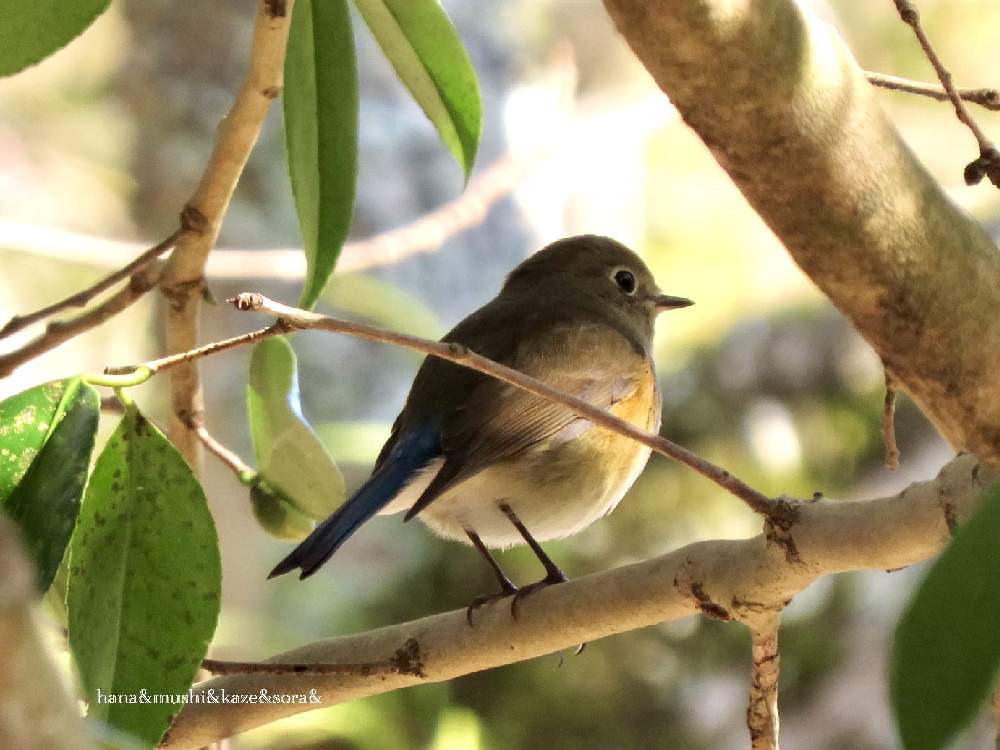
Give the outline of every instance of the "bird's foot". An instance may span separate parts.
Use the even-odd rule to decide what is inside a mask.
[[[488,604],[513,596],[515,597],[519,595],[520,589],[508,580],[504,580],[499,591],[492,594],[476,597],[468,606],[466,610],[466,616],[469,626],[473,628],[473,613],[482,606]]]
[[[519,613],[519,607],[521,600],[533,592],[549,586],[565,582],[568,580],[561,570],[553,566],[553,569],[549,571],[546,577],[536,582],[522,587],[514,593],[511,605],[511,613],[513,618],[517,621]]]

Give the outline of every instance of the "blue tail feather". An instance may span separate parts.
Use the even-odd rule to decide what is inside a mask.
[[[357,529],[391,501],[412,477],[440,453],[437,429],[428,426],[407,432],[399,438],[384,461],[366,482],[334,513],[319,525],[289,555],[276,565],[268,577],[272,578],[301,568],[300,578],[308,577],[324,564]]]

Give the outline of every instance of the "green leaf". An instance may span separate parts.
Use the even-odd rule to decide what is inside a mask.
[[[35,566],[38,587],[42,593],[49,588],[63,558],[78,516],[99,420],[100,400],[96,390],[77,378],[61,383],[41,386],[0,404],[0,413],[8,402],[17,400],[22,406],[20,414],[38,416],[47,411],[46,406],[56,391],[61,390],[62,394],[42,445],[29,467],[3,501],[3,509],[17,524],[29,555]],[[36,421],[33,435],[15,432],[20,439],[22,451],[34,452],[22,442],[29,436],[36,439],[45,423]],[[10,423],[0,414],[0,423],[12,427],[18,424],[17,417]],[[8,473],[3,480],[5,486],[11,477]],[[35,401],[34,408],[24,401]],[[29,393],[35,397],[25,399]]]
[[[10,75],[42,60],[67,44],[89,27],[108,7],[110,0],[34,0],[28,3],[17,0],[0,0],[0,17],[3,21],[0,25],[0,76]]]
[[[285,337],[273,337],[257,343],[252,356],[247,396],[250,431],[258,470],[265,480],[298,510],[313,519],[325,519],[346,498],[346,488],[340,471],[302,414],[299,398],[296,357]]]
[[[294,6],[284,73],[285,84],[283,100],[286,143],[291,184],[306,254],[307,274],[300,302],[301,307],[312,308],[332,272],[351,224],[356,187],[357,165],[358,92],[354,43],[346,0],[299,0]]]
[[[451,152],[468,179],[476,156],[481,130],[481,104],[476,74],[452,24],[437,0],[355,0],[355,4],[402,82],[436,128],[442,141]]]
[[[70,380],[61,380],[40,385],[12,396],[0,403],[0,503],[4,503],[28,470],[54,426]]]
[[[974,716],[994,686],[1000,660],[1000,489],[1000,483],[987,491],[981,508],[960,530],[929,571],[907,607],[897,627],[890,669],[891,696],[900,734],[905,750],[937,750],[944,747]]]
[[[90,481],[71,546],[68,593],[69,638],[89,705],[89,716],[140,738],[151,747],[157,743],[180,705],[169,703],[120,703],[97,700],[99,690],[104,695],[173,695],[185,693],[194,678],[216,626],[219,611],[221,578],[218,539],[203,491],[184,459],[157,429],[133,407],[128,410],[99,457]]]

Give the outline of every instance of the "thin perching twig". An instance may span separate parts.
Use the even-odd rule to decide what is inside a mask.
[[[780,612],[776,612],[749,622],[751,632],[752,660],[750,699],[747,711],[747,724],[751,739],[751,750],[778,750],[779,717],[777,701],[778,695],[779,667],[778,633],[780,622]]]
[[[886,74],[869,71],[864,72],[871,85],[889,90],[893,90],[927,97],[940,101],[950,101],[950,95],[942,85],[923,82]],[[1000,111],[1000,90],[993,88],[956,88],[955,91],[962,100],[977,104],[989,110]]]
[[[227,301],[241,310],[269,314],[279,319],[275,325],[185,352],[138,365],[107,368],[105,373],[119,375],[146,370],[153,374],[232,348],[295,329],[320,329],[407,348],[440,358],[483,373],[545,399],[562,404],[593,423],[630,438],[669,458],[680,461],[741,499],[755,512],[771,517],[781,512],[783,505],[764,495],[730,473],[671,441],[643,430],[584,400],[556,389],[541,381],[475,353],[460,344],[439,342],[399,333],[358,322],[351,322],[318,314],[281,304],[255,293],[244,293]]]
[[[942,85],[953,105],[958,119],[970,129],[978,144],[981,155],[965,167],[964,176],[966,183],[970,185],[978,184],[986,175],[995,186],[1000,187],[1000,154],[968,112],[960,96],[954,87],[951,73],[947,70],[931,44],[921,25],[918,11],[911,0],[893,0],[903,22],[911,27],[918,40],[925,55],[933,66]]]
[[[885,449],[885,456],[884,460],[885,466],[891,470],[897,469],[899,465],[900,452],[897,444],[895,430],[895,417],[896,397],[897,393],[894,380],[887,369],[884,369],[885,393],[881,418],[881,428]]]
[[[143,269],[161,255],[173,248],[184,230],[182,226],[178,228],[161,242],[148,249],[126,265],[114,271],[86,289],[77,292],[57,302],[25,315],[14,315],[0,330],[0,339],[11,335],[34,323],[71,307],[81,307],[87,304],[95,297],[118,282]]]
[[[483,373],[545,399],[565,405],[582,417],[605,428],[633,439],[666,457],[682,462],[738,497],[757,513],[769,516],[775,509],[775,502],[728,472],[675,443],[647,432],[580,398],[563,392],[539,380],[473,352],[461,344],[439,342],[398,333],[356,322],[350,322],[283,305],[256,293],[244,293],[227,301],[241,310],[272,314],[286,325],[298,329],[321,329],[413,349]]]
[[[170,355],[137,365],[105,367],[104,373],[108,375],[127,375],[144,368],[149,370],[150,375],[230,349],[259,341],[277,335],[288,332],[291,328],[280,321],[274,325],[237,336],[208,344],[191,350]],[[191,427],[194,423],[189,416],[187,424]]]

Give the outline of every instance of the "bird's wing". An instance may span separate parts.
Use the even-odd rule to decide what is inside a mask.
[[[446,490],[491,465],[539,444],[556,445],[573,439],[590,427],[589,420],[578,417],[571,409],[481,374],[456,408],[444,416],[441,426],[441,447],[445,462],[428,487],[407,514],[407,520],[415,515]],[[560,390],[575,395],[598,407],[607,409],[631,396],[650,372],[648,356],[612,327],[596,323],[583,325],[565,323],[521,337],[507,364]]]

